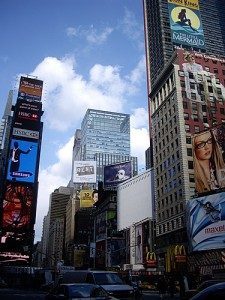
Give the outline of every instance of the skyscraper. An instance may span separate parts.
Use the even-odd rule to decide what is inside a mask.
[[[181,6],[186,6],[185,1],[165,0],[143,0],[144,8],[145,33],[146,41],[146,45],[148,81],[148,86],[153,85],[167,63],[171,58],[175,46],[183,46],[183,47],[203,52],[214,55],[219,55],[223,56],[225,52],[225,36],[223,28],[224,28],[224,18],[222,14],[224,6],[224,1],[212,0],[195,0],[189,1],[190,4],[199,6],[198,20],[195,22],[202,22],[202,26],[205,44],[204,47],[200,48],[194,42],[193,45],[183,45],[183,41],[175,41],[172,36],[171,25],[170,6],[177,3]],[[191,5],[187,6],[187,16]]]
[[[223,125],[225,121],[225,89],[224,85],[225,73],[225,67],[224,34],[221,25],[224,22],[220,11],[219,2],[215,0],[206,1],[144,0],[145,27],[146,39],[147,67],[148,78],[151,144],[153,155],[155,175],[156,223],[156,242],[160,260],[164,265],[166,271],[182,270],[176,256],[183,253],[177,253],[177,249],[181,252],[189,246],[186,233],[187,224],[186,205],[191,199],[199,197],[197,184],[199,175],[196,171],[196,149],[193,143],[196,135],[207,132],[216,126],[223,138]],[[213,269],[212,262],[219,254],[214,251],[211,261],[207,261],[208,251],[204,254],[193,256],[189,266],[194,271],[194,267],[204,264]],[[211,186],[202,190],[204,195],[215,192],[220,192],[219,184],[212,173],[208,179]],[[205,149],[210,141],[202,139],[205,143],[200,145]],[[178,18],[180,13],[187,16],[182,18]]]
[[[93,160],[97,161],[97,181],[103,181],[103,166],[106,165],[122,162],[132,160],[133,174],[137,174],[137,158],[132,158],[130,155],[130,116],[127,114],[98,110],[88,109],[81,124],[81,129],[76,130],[73,151],[73,161],[81,160],[86,161]]]

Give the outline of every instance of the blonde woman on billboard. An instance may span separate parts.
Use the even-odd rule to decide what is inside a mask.
[[[193,153],[194,161],[194,170],[195,174],[196,192],[201,193],[218,189],[225,187],[225,164],[222,153],[222,150],[217,141],[213,131],[209,130],[202,133],[194,136],[193,140],[193,144],[194,154]]]

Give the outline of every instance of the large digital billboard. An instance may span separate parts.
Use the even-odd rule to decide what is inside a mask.
[[[22,100],[18,99],[16,105],[15,104],[14,122],[13,127],[18,128],[34,130],[39,130],[40,128],[40,123],[42,112],[42,103],[40,102]]]
[[[194,134],[192,138],[193,154],[194,165],[195,185],[196,191],[199,193],[206,193],[224,188],[225,188],[225,125],[221,125],[197,134]]]
[[[129,162],[125,162],[117,164],[112,165],[108,165],[104,167],[104,185],[105,187],[116,186],[120,183],[124,182],[126,180],[131,178],[132,176],[132,166],[130,160]]]
[[[187,226],[188,230],[189,240],[192,251],[197,251],[224,248],[225,234],[225,192],[224,192],[214,194],[192,199],[187,203],[187,218],[188,224]]]
[[[22,76],[20,79],[19,89],[18,93],[18,97],[19,99],[32,100],[41,101],[43,85],[43,81],[34,78],[24,77]]]
[[[38,143],[16,139],[12,139],[10,145],[9,160],[8,165],[7,176],[7,180],[14,181],[20,181],[34,183],[35,179],[36,167],[37,161],[38,147]]]
[[[34,199],[35,196],[33,191],[33,187],[25,184],[11,182],[6,185],[5,192],[3,196],[3,202],[2,227],[5,232],[11,232],[15,231],[20,233],[31,229],[32,211],[33,206],[33,202],[37,200]]]
[[[199,0],[188,0],[190,1],[182,0],[168,0],[168,5],[170,21],[170,25],[172,37],[172,41],[174,44],[188,46],[194,48],[201,49],[205,49],[205,43],[202,24],[199,8]]]
[[[73,182],[76,183],[96,183],[96,161],[74,161],[74,171]]]

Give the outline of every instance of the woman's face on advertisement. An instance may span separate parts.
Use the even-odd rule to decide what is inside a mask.
[[[208,160],[211,158],[213,146],[212,147],[213,140],[212,136],[210,132],[206,132],[204,133],[199,135],[195,137],[195,152],[197,159],[202,160]]]

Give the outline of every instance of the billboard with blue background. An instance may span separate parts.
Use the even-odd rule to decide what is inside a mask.
[[[225,248],[225,192],[218,193],[196,198],[188,201],[187,206],[187,226],[189,239],[189,243],[192,251],[198,251],[216,249]]]
[[[170,25],[172,38],[172,42],[177,45],[188,46],[192,48],[199,49],[205,49],[205,43],[201,17],[199,9],[199,0],[188,0],[190,1],[182,0],[168,0],[168,5],[170,21]]]
[[[116,186],[120,183],[124,182],[126,180],[131,178],[132,176],[132,168],[130,160],[129,162],[125,162],[117,164],[112,165],[108,165],[104,167],[104,185],[105,187]]]
[[[34,183],[35,179],[36,167],[37,161],[38,147],[38,143],[27,141],[16,139],[12,139],[10,145],[10,149],[8,166],[7,175],[7,180],[13,181],[26,182]]]

